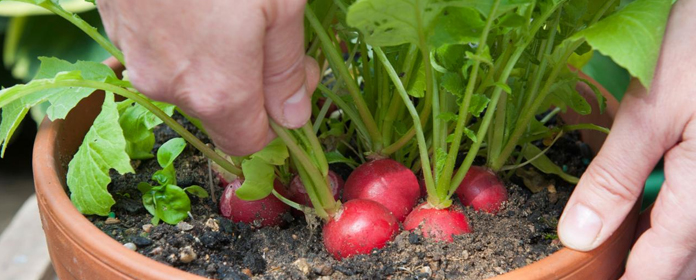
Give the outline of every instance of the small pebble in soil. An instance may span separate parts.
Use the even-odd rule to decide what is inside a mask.
[[[151,224],[145,224],[142,226],[142,230],[147,233],[150,233],[153,227],[153,225]]]
[[[132,242],[139,247],[146,247],[151,245],[154,243],[148,238],[139,236],[135,236],[137,237],[132,238]]]
[[[189,263],[196,259],[198,257],[197,256],[195,252],[191,246],[185,246],[180,252],[179,256],[179,260],[183,263]]]
[[[133,242],[129,242],[124,244],[124,247],[128,248],[129,250],[136,251],[137,249],[137,248],[136,244],[132,243]]]
[[[153,248],[149,253],[149,254],[154,256],[157,255],[161,254],[163,250],[163,248],[161,247],[155,247],[157,248]]]
[[[179,222],[176,226],[177,229],[181,231],[188,231],[194,228],[193,227],[191,224],[181,221],[183,222]]]
[[[209,229],[214,232],[218,232],[219,230],[219,224],[217,220],[212,218],[208,218],[205,223],[205,227]]]
[[[332,274],[333,273],[333,269],[330,265],[324,264],[319,264],[313,268],[314,273],[321,276],[328,276]]]
[[[124,233],[127,236],[129,236],[137,234],[138,229],[136,228],[129,228],[125,230]]]
[[[120,222],[120,220],[118,218],[108,217],[105,221],[104,223],[108,225],[115,224],[121,223]]]
[[[432,274],[432,269],[428,266],[423,266],[419,271],[418,278],[420,279],[424,279],[429,278]]]
[[[305,276],[309,275],[310,271],[310,267],[306,259],[304,258],[299,258],[293,263]]]
[[[250,269],[246,268],[244,268],[243,270],[242,268],[242,273],[243,273],[248,276],[251,277],[253,277],[252,271]]]

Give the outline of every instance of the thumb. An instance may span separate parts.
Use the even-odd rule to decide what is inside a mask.
[[[652,112],[660,112],[655,107],[661,103],[654,92],[648,95],[645,89],[634,81],[621,104],[611,131],[605,143],[580,180],[567,205],[559,222],[558,235],[565,246],[582,251],[589,251],[599,246],[618,228],[640,196],[645,180],[666,149],[673,138],[664,126],[655,123],[662,118],[651,117]]]
[[[264,47],[263,80],[266,111],[276,122],[288,128],[298,128],[305,124],[311,115],[311,94],[314,90],[318,81],[318,66],[314,60],[304,55],[304,22],[303,17],[306,0],[277,0],[275,1],[267,1],[266,11],[267,25]]]

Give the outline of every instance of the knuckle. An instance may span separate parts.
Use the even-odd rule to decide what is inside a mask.
[[[634,180],[626,176],[603,163],[597,162],[590,168],[586,172],[585,176],[591,180],[590,184],[597,197],[607,198],[613,202],[633,202],[637,200],[640,195],[640,188],[635,188]]]

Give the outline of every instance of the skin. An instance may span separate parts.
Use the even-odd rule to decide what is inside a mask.
[[[289,128],[300,128],[311,116],[311,97],[319,78],[318,66],[314,60],[304,55],[303,15],[306,0],[278,0],[244,1],[210,0],[203,5],[184,0],[121,0],[117,1],[98,1],[98,8],[110,39],[123,51],[130,81],[140,91],[152,99],[175,104],[187,113],[201,120],[216,145],[228,154],[240,156],[258,151],[276,136],[269,127],[269,116],[279,124]]]
[[[693,54],[696,39],[693,35],[696,30],[696,1],[681,1],[676,3],[670,16],[652,86],[649,92],[636,81],[632,82],[620,106],[610,134],[602,148],[581,179],[562,216],[559,225],[559,236],[564,245],[582,251],[592,250],[604,242],[618,227],[641,194],[645,180],[664,154],[665,181],[652,209],[641,214],[636,242],[631,250],[623,279],[694,279],[696,275],[696,190],[696,96],[696,58]]]
[[[268,115],[280,124],[290,128],[300,127],[310,116],[310,95],[319,79],[316,62],[304,56],[302,12],[306,2],[298,0],[275,0],[241,1],[210,0],[204,5],[193,5],[183,0],[120,0],[116,1],[97,1],[108,35],[124,53],[131,81],[136,88],[153,99],[173,103],[192,115],[201,119],[215,143],[226,152],[235,155],[245,155],[259,150],[274,137],[268,126]],[[696,98],[696,56],[692,54],[696,41],[696,0],[683,0],[676,3],[669,21],[653,83],[649,93],[634,81],[621,104],[607,141],[580,181],[559,223],[559,238],[568,247],[584,251],[592,250],[600,245],[616,230],[640,195],[646,177],[664,154],[666,180],[654,206],[641,216],[637,241],[632,249],[623,279],[694,279],[696,275],[696,195]]]

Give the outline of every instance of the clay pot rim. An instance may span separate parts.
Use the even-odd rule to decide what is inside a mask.
[[[113,270],[127,277],[154,279],[208,279],[158,262],[127,248],[97,228],[75,208],[66,193],[62,181],[58,167],[60,159],[55,157],[58,137],[64,122],[62,119],[52,122],[44,120],[37,135],[33,152],[33,167],[36,191],[39,205],[42,210],[42,222],[46,225],[46,219],[54,220],[57,228],[68,236],[70,242],[78,246],[94,258],[98,259]],[[550,277],[557,278],[563,278],[569,276],[579,267],[583,267],[590,264],[596,257],[609,253],[614,244],[625,238],[633,238],[633,228],[637,215],[633,215],[635,220],[628,219],[621,226],[619,231],[600,247],[590,252],[580,252],[565,248],[545,258],[523,267],[494,278],[498,280],[528,278],[541,279]],[[637,206],[632,210],[637,212]],[[574,268],[568,271],[568,267]]]

